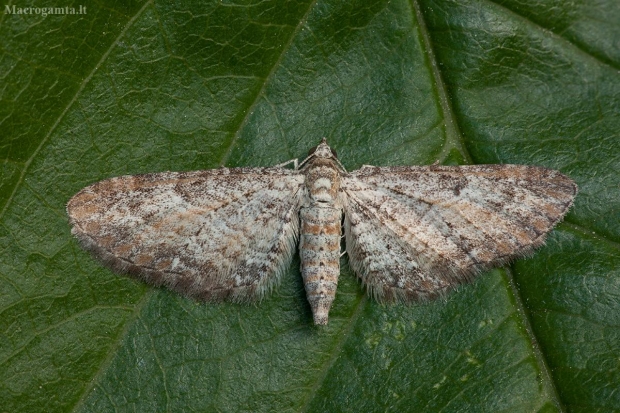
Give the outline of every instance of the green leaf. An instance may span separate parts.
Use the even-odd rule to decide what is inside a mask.
[[[0,21],[0,157],[3,161],[0,185],[0,411],[12,411],[469,411],[620,412],[620,117],[620,11],[613,0],[592,2],[439,0],[327,1],[242,0],[235,2],[82,2],[87,14],[43,16],[34,9],[57,4],[14,4],[18,8],[32,7],[30,14],[15,14],[5,9]],[[78,189],[104,178],[123,174],[236,166],[266,166],[301,157],[325,135],[349,171],[366,164],[386,165],[444,163],[516,163],[542,165],[560,170],[577,181],[581,190],[571,211],[544,246],[530,258],[483,275],[441,300],[409,306],[382,306],[367,298],[344,258],[337,298],[327,328],[314,327],[295,259],[281,286],[259,305],[203,305],[110,273],[79,248],[71,233],[63,206]]]

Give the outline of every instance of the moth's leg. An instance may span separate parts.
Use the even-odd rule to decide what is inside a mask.
[[[341,249],[340,257],[343,257],[346,253],[346,247],[343,247],[343,242],[342,242],[345,238],[345,235],[344,232],[342,236],[341,234]]]
[[[295,170],[296,169],[298,168],[298,159],[296,158],[274,166],[282,168],[290,164],[293,164]]]
[[[343,246],[343,241],[345,240],[344,223],[344,213],[343,216],[341,223],[341,232],[340,243],[341,249],[340,258],[342,258],[346,253],[346,246]]]

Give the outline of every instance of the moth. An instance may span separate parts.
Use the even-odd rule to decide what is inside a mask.
[[[406,302],[431,299],[484,271],[528,254],[543,243],[547,234],[563,217],[572,204],[577,191],[576,183],[560,172],[536,166],[510,165],[364,167],[350,173],[346,171],[324,138],[300,164],[291,169],[282,165],[265,168],[226,168],[188,172],[168,172],[110,178],[84,188],[68,202],[67,209],[73,233],[85,249],[113,270],[133,276],[156,286],[164,286],[196,300],[245,302],[260,299],[273,289],[289,266],[298,243],[303,281],[315,324],[327,324],[329,310],[334,300],[340,272],[341,238],[343,232],[350,265],[372,297],[381,302]]]

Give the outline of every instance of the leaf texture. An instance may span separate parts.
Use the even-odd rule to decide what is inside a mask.
[[[4,411],[472,411],[619,412],[620,218],[618,180],[620,173],[620,97],[618,8],[613,0],[593,2],[510,1],[271,1],[241,2],[174,2],[84,3],[87,15],[2,14],[0,28],[0,108],[2,172],[0,182],[0,333],[0,405]],[[349,171],[365,165],[496,164],[536,165],[557,170],[576,181],[580,189],[573,208],[535,256],[489,273],[442,299],[424,305],[383,307],[366,299],[345,258],[327,330],[314,329],[295,258],[274,294],[255,306],[228,304],[204,306],[117,276],[96,263],[73,240],[64,211],[67,200],[83,187],[112,176],[231,167],[266,167],[302,155],[322,137],[327,137]]]

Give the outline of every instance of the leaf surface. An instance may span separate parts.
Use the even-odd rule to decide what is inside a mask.
[[[620,13],[612,0],[588,3],[543,1],[272,1],[86,3],[86,15],[3,14],[0,18],[0,109],[2,173],[0,183],[0,406],[2,411],[456,411],[620,412],[620,157],[620,28]],[[560,170],[578,182],[580,192],[570,213],[533,257],[487,273],[441,300],[410,306],[382,306],[367,298],[344,259],[338,292],[327,328],[313,327],[296,259],[278,289],[257,306],[199,304],[108,272],[79,247],[72,237],[63,205],[81,187],[111,176],[159,171],[208,169],[220,166],[269,166],[302,157],[325,136],[349,171],[366,164],[391,165],[478,163],[514,163],[540,165]]]

